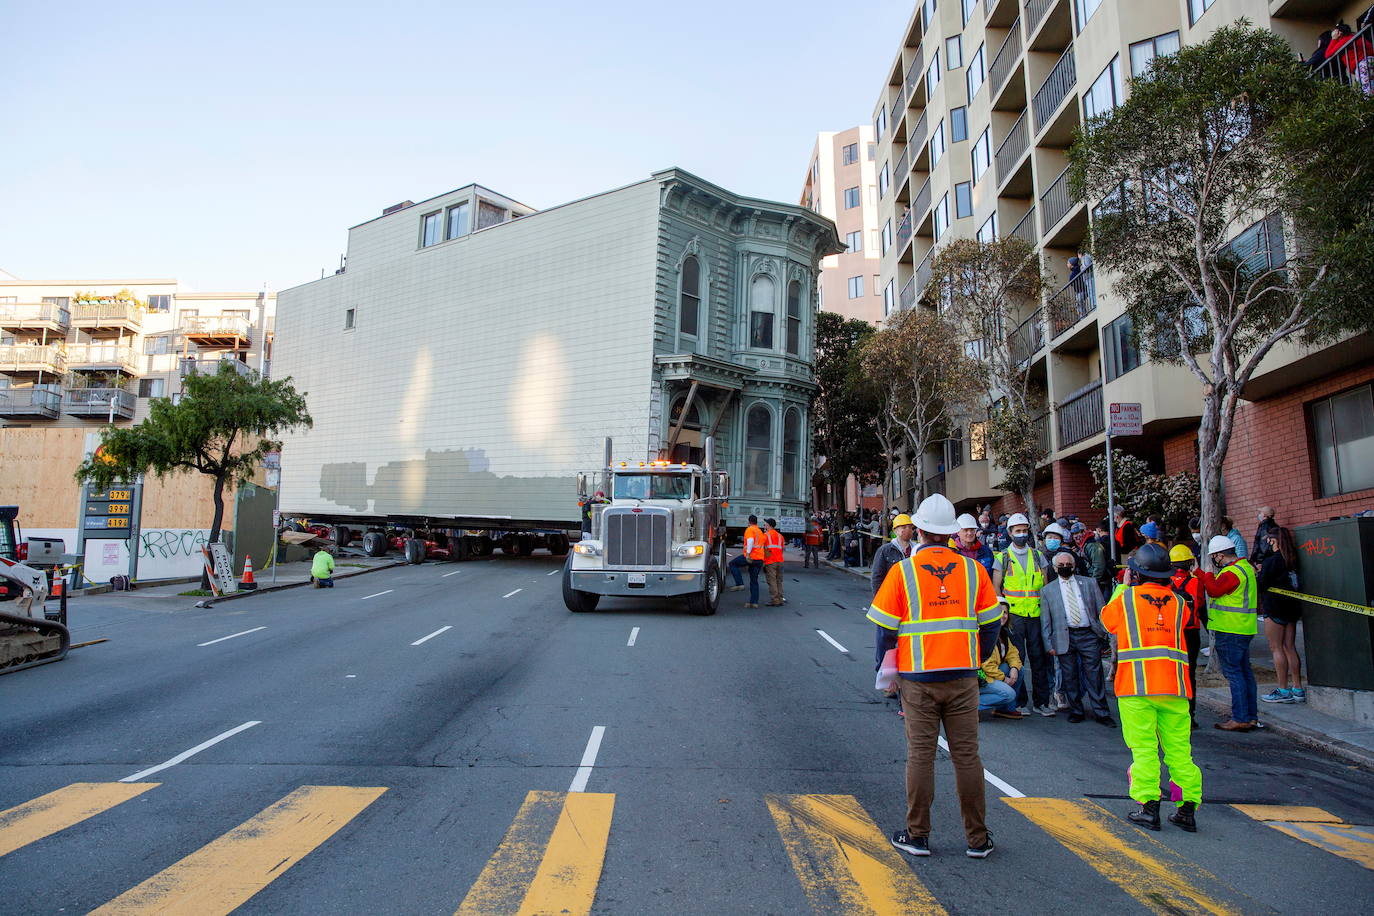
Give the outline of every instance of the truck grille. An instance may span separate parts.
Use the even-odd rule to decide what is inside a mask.
[[[606,509],[603,518],[605,529],[604,547],[607,567],[635,569],[660,569],[669,567],[669,538],[670,514],[664,509],[645,508],[638,511],[622,509]]]

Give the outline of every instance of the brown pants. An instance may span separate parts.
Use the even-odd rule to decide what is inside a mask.
[[[899,686],[908,743],[906,783],[908,805],[907,828],[913,837],[930,835],[930,810],[934,795],[934,764],[940,728],[943,724],[955,773],[957,791],[969,847],[980,847],[987,841],[984,773],[979,754],[978,735],[978,713],[979,691],[976,676],[942,682],[917,682],[900,677]]]
[[[782,571],[783,565],[780,561],[764,565],[765,575],[770,597],[770,603],[779,604],[783,601]]]

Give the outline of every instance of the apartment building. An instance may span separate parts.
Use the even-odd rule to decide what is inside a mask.
[[[884,302],[879,273],[880,253],[886,244],[880,236],[877,204],[892,176],[878,173],[873,128],[866,125],[838,132],[819,132],[812,151],[799,203],[834,221],[845,251],[822,259],[818,289],[820,309],[876,324],[895,308],[895,302]]]
[[[921,0],[906,25],[873,116],[879,174],[889,170],[893,179],[879,199],[880,232],[895,239],[881,260],[881,283],[900,308],[911,308],[927,282],[934,249],[951,238],[1020,236],[1039,248],[1046,268],[1060,279],[1049,303],[1028,303],[1010,339],[1052,405],[1041,421],[1049,455],[1037,482],[1037,504],[1089,518],[1094,487],[1087,461],[1104,450],[1104,405],[1115,402],[1142,404],[1145,435],[1112,441],[1169,473],[1195,468],[1200,396],[1198,383],[1184,367],[1151,363],[1135,348],[1122,304],[1111,295],[1111,278],[1095,276],[1091,267],[1070,280],[1069,259],[1089,247],[1093,216],[1089,205],[1072,201],[1067,184],[1067,153],[1076,127],[1122,102],[1129,77],[1143,71],[1155,55],[1168,54],[1244,17],[1285,37],[1305,58],[1321,32],[1340,19],[1353,24],[1369,3],[1365,0]],[[1311,353],[1287,346],[1270,355],[1245,393],[1224,475],[1227,510],[1238,519],[1252,519],[1255,508],[1273,504],[1285,524],[1296,525],[1374,508],[1374,339],[1363,333]],[[988,502],[1010,512],[1020,501],[998,490],[980,423],[968,423],[922,470],[929,488],[944,492],[963,509]],[[1264,257],[1281,257],[1281,240],[1260,220],[1238,240]]]

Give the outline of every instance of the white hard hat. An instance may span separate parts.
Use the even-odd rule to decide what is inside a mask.
[[[1056,523],[1052,523],[1043,529],[1043,534],[1047,535],[1052,534],[1057,534],[1062,538],[1068,539],[1069,535],[1061,526]]]
[[[937,535],[953,535],[962,527],[956,519],[955,507],[945,496],[936,493],[923,500],[918,507],[914,519],[915,526],[918,530]]]
[[[1022,513],[1015,513],[1007,521],[1007,526],[1008,530],[1012,527],[1019,525],[1024,525],[1029,526],[1029,519]]]
[[[1235,552],[1237,548],[1235,544],[1229,537],[1222,535],[1215,535],[1208,541],[1207,554],[1213,554],[1229,552]]]
[[[971,514],[965,513],[958,516],[957,523],[961,529],[978,529],[978,523]]]

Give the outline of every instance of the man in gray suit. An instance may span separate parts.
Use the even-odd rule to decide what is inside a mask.
[[[1069,701],[1069,723],[1085,721],[1085,706],[1099,724],[1109,727],[1117,727],[1107,705],[1107,691],[1100,653],[1109,635],[1099,620],[1104,601],[1100,589],[1092,578],[1075,574],[1075,557],[1067,551],[1054,555],[1052,565],[1055,577],[1040,590],[1042,635],[1046,652],[1059,660],[1063,689]]]

